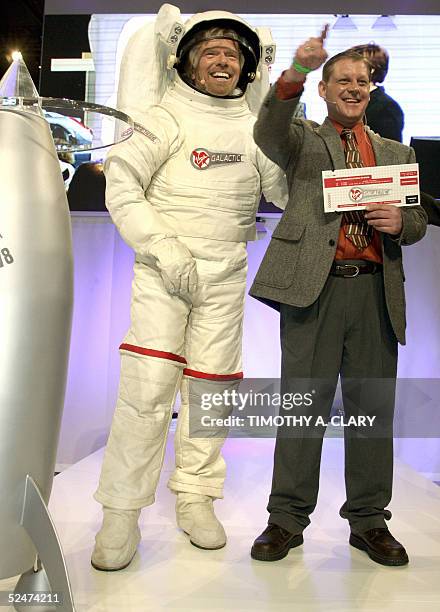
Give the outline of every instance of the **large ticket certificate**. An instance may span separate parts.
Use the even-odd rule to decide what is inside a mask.
[[[408,164],[359,168],[330,171],[323,171],[322,175],[325,212],[336,212],[350,210],[363,210],[367,204],[392,204],[398,206],[408,206],[420,203],[419,182],[419,169],[417,163]]]

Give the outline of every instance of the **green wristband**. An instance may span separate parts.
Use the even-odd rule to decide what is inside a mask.
[[[292,64],[292,67],[298,72],[303,74],[307,74],[313,71],[313,69],[305,67],[300,64],[294,60]]]

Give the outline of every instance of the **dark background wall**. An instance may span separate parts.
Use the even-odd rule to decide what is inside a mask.
[[[81,53],[90,51],[88,32],[88,26],[90,19],[90,15],[77,14],[69,15],[46,15],[44,22],[44,29],[43,52],[41,60],[41,72],[39,86],[40,95],[55,97],[65,97],[80,100],[84,99],[85,77],[85,72],[51,72],[51,58],[81,58]]]
[[[10,54],[13,50],[18,49],[22,52],[33,79],[38,86],[39,74],[41,43],[43,27],[44,0],[1,0],[0,17],[0,76],[2,76],[9,66],[11,61]]]

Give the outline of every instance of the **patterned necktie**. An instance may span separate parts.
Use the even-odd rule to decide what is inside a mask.
[[[364,216],[364,211],[347,211],[343,213],[343,224],[346,237],[356,246],[358,250],[362,250],[370,244],[373,234],[373,228],[366,223]],[[345,142],[345,159],[347,168],[359,168],[363,166],[360,154],[353,131],[349,129],[343,129],[341,133],[341,137]]]

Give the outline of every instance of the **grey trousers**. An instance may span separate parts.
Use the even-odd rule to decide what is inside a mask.
[[[381,427],[381,434],[353,426],[344,428],[346,500],[339,513],[348,520],[353,530],[361,532],[376,527],[384,527],[391,514],[386,508],[391,499],[393,468],[393,443],[392,432],[397,364],[397,342],[389,320],[385,302],[382,272],[349,278],[329,276],[318,300],[309,307],[301,308],[281,304],[281,336],[282,358],[281,388],[283,393],[298,390],[298,386],[314,388],[315,394],[312,406],[299,408],[298,413],[311,415],[314,421],[318,415],[327,420],[330,414],[338,379],[340,374],[345,417],[363,415],[375,416]],[[269,523],[277,524],[291,532],[301,532],[310,523],[309,516],[314,510],[317,501],[322,443],[326,427],[307,427],[290,429],[282,426],[278,431],[275,451],[272,489],[268,505]]]

